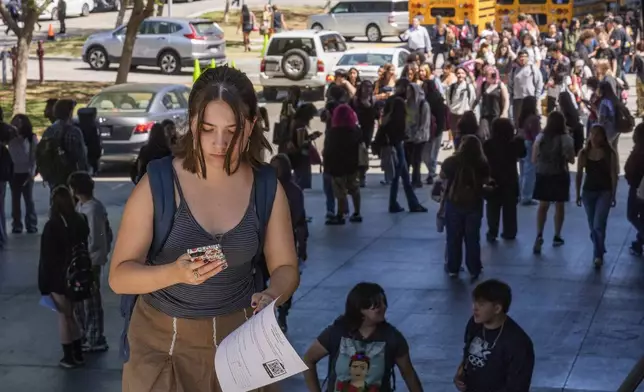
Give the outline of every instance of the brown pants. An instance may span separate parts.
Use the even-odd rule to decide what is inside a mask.
[[[130,359],[123,367],[122,392],[222,392],[217,378],[214,366],[214,359],[217,346],[224,338],[241,325],[252,315],[252,309],[248,308],[235,313],[210,319],[181,319],[171,317],[153,308],[140,297],[135,306],[128,332],[130,348]],[[274,384],[268,387],[262,388],[256,392],[280,391],[278,387]]]
[[[337,215],[341,217],[349,213],[347,195],[351,195],[354,206],[354,211],[356,214],[360,214],[360,203],[359,172],[356,172],[350,175],[339,177],[332,177],[332,186],[333,192],[338,204],[337,210]]]

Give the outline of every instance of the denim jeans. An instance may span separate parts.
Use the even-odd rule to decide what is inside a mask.
[[[638,199],[637,194],[637,186],[630,186],[629,191],[627,202],[627,218],[636,231],[636,240],[640,245],[644,245],[644,201]]]
[[[392,181],[395,173],[395,158],[393,148],[389,146],[381,148],[380,154],[381,160],[381,167],[384,173],[385,181],[389,183]]]
[[[593,244],[593,258],[602,258],[606,252],[605,245],[606,229],[607,221],[611,206],[612,191],[584,191],[582,193],[582,200],[586,213],[588,221],[591,237]]]
[[[34,181],[29,173],[14,173],[13,177],[10,183],[12,202],[12,229],[19,232],[23,230],[22,214],[21,207],[21,199],[24,199],[25,205],[25,225],[28,232],[35,232],[37,229],[37,218],[33,196]]]
[[[406,195],[409,209],[415,208],[420,204],[413,190],[407,163],[405,157],[403,142],[400,142],[392,147],[395,158],[395,170],[390,189],[389,208],[396,207],[398,204],[397,199],[399,178],[402,182],[404,191]]]
[[[473,275],[478,275],[482,268],[480,256],[481,251],[480,244],[480,231],[482,220],[482,204],[476,207],[467,209],[459,207],[447,201],[445,208],[445,219],[447,243],[447,268],[450,273],[458,273],[462,263],[463,255],[463,241],[465,244],[465,262],[469,272]]]
[[[330,174],[324,173],[323,176],[323,188],[325,196],[326,202],[326,209],[327,213],[335,214],[336,206],[334,192],[333,194],[332,178]]]
[[[520,190],[521,202],[528,202],[532,200],[535,183],[535,166],[532,160],[532,155],[533,141],[525,140],[526,156],[520,160]]]
[[[423,161],[427,167],[429,173],[429,177],[433,177],[437,175],[436,169],[437,167],[437,160],[441,145],[442,141],[442,132],[425,144],[422,155]]]
[[[6,223],[5,200],[6,193],[7,183],[6,181],[0,181],[0,249],[4,248],[4,246],[7,240]]]

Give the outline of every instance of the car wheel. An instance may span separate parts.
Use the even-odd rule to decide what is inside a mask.
[[[85,3],[82,7],[81,14],[83,16],[88,16],[90,13],[90,8],[89,4]]]
[[[302,80],[306,76],[310,69],[310,62],[309,55],[301,49],[291,49],[286,52],[283,57],[281,63],[281,68],[288,79],[295,81]]]
[[[101,47],[93,47],[89,49],[87,56],[87,61],[91,68],[95,70],[105,70],[109,68],[109,61],[105,49]]]
[[[370,24],[366,29],[366,36],[369,42],[378,42],[382,40],[382,35],[380,30],[378,26],[374,24]]]
[[[263,95],[265,100],[268,101],[274,101],[277,99],[278,91],[276,88],[263,87]]]
[[[356,37],[350,36],[346,36],[344,37],[346,41],[351,41]]]
[[[318,23],[314,23],[312,26],[312,30],[318,31],[323,30],[323,26],[322,25]]]
[[[174,74],[179,74],[181,70],[181,65],[179,56],[175,52],[171,51],[165,51],[159,56],[158,60],[158,64],[160,68],[162,73],[167,75]]]

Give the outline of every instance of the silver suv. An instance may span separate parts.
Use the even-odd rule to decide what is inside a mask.
[[[195,58],[201,65],[208,65],[214,59],[218,65],[226,62],[225,48],[226,44],[223,31],[216,23],[206,19],[188,19],[155,17],[145,19],[139,28],[132,56],[132,66],[148,66],[159,67],[163,74],[178,74],[183,66],[193,66]],[[83,61],[87,62],[93,70],[102,70],[109,68],[110,63],[119,63],[125,38],[126,26],[122,26],[112,31],[95,34],[88,37],[83,47],[82,52]]]
[[[269,41],[266,53],[260,64],[260,83],[263,87],[264,98],[269,101],[276,100],[279,90],[287,89],[291,86],[298,86],[302,88],[317,90],[320,96],[324,96],[325,88],[328,83],[327,76],[347,49],[346,41],[339,33],[332,31],[298,30],[300,31],[290,31],[274,34]]]

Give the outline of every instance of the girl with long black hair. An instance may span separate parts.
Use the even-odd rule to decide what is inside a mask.
[[[41,295],[50,297],[58,313],[59,333],[64,355],[58,364],[64,368],[73,368],[84,364],[80,326],[74,317],[72,300],[67,296],[66,272],[71,262],[69,256],[72,252],[72,247],[88,242],[89,229],[86,217],[76,212],[73,198],[70,190],[64,186],[58,186],[51,191],[49,219],[45,225],[41,239],[39,267],[38,274],[38,285]]]
[[[603,258],[606,251],[605,243],[607,219],[611,207],[615,206],[615,200],[619,171],[617,153],[612,147],[607,139],[606,132],[602,126],[596,125],[591,128],[587,145],[580,152],[578,158],[576,180],[576,204],[585,208],[593,244],[593,262],[596,268],[600,268],[603,264]],[[582,178],[584,181],[582,190]]]
[[[397,366],[409,392],[422,392],[422,386],[410,359],[409,347],[405,338],[395,327],[386,321],[385,316],[388,304],[384,290],[378,284],[362,282],[356,285],[348,294],[344,314],[337,318],[334,323],[326,328],[311,345],[304,356],[304,360],[309,369],[303,374],[309,391],[322,391],[317,372],[317,362],[329,355],[329,371],[327,375],[328,390],[353,391],[351,390],[389,392],[395,390],[395,383],[391,383],[395,366]],[[369,366],[377,362],[380,366]]]
[[[457,277],[462,263],[463,243],[465,243],[465,262],[473,280],[477,279],[482,269],[480,254],[480,229],[483,212],[483,205],[484,189],[489,182],[490,174],[490,169],[480,141],[475,135],[465,135],[462,140],[457,152],[443,162],[441,174],[441,178],[447,181],[445,196],[445,221],[447,236],[447,257],[446,272],[452,277]]]

